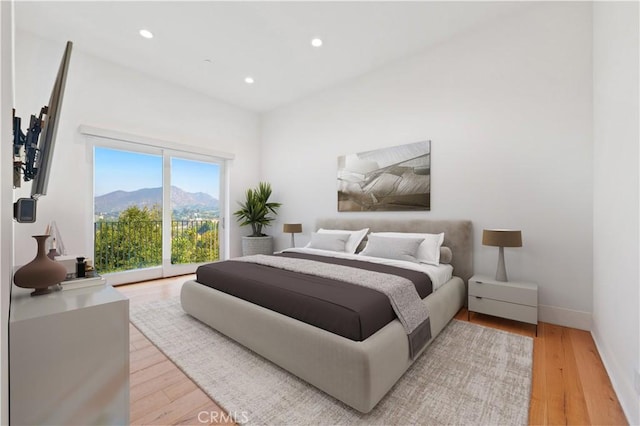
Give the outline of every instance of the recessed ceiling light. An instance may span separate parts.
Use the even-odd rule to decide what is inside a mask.
[[[254,83],[254,79],[250,76],[246,76],[248,77],[245,77],[244,81],[246,81],[244,82],[248,84],[252,84]]]
[[[145,38],[149,39],[153,38],[153,32],[152,34],[149,30],[143,29],[142,28],[139,32],[140,35]]]
[[[320,38],[315,38],[311,40],[311,45],[314,47],[318,47],[322,46],[323,42]]]

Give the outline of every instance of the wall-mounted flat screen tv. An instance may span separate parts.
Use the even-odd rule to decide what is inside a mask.
[[[38,153],[34,167],[36,169],[31,190],[31,197],[35,199],[43,195],[47,195],[47,190],[53,154],[64,92],[72,47],[72,42],[68,40],[64,53],[53,88],[46,112],[45,122],[38,146]]]
[[[21,131],[21,118],[15,116],[14,109],[13,125],[14,187],[20,187],[23,178],[25,182],[32,181],[31,198],[20,198],[14,204],[14,218],[19,222],[33,223],[36,219],[36,202],[39,197],[47,194],[47,190],[60,114],[67,76],[72,46],[72,42],[68,41],[66,46],[50,97],[48,105],[42,107],[38,116],[32,114],[26,134]]]

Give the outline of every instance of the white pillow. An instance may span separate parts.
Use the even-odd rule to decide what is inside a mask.
[[[310,244],[308,244],[308,248],[318,249],[332,251],[341,252],[345,252],[346,243],[350,236],[349,234],[339,233],[316,233],[312,233]]]
[[[420,263],[424,263],[438,265],[440,261],[440,248],[444,240],[444,233],[435,234],[421,233],[407,233],[385,232],[381,232],[379,233],[371,233],[370,236],[374,236],[397,238],[423,238],[424,240],[420,245],[417,252],[416,257]]]
[[[322,234],[323,233],[335,233],[348,234],[350,235],[345,247],[345,252],[352,254],[354,254],[361,241],[362,241],[367,234],[370,228],[366,228],[359,230],[354,231],[346,230],[338,230],[324,229],[320,228],[317,232]]]
[[[416,255],[419,247],[424,240],[423,238],[389,237],[387,236],[382,236],[371,234],[368,239],[365,249],[359,254],[365,256],[370,256],[382,258],[402,260],[416,263],[420,263],[416,257]]]

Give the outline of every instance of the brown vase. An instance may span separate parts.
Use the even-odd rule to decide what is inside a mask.
[[[66,276],[66,268],[61,264],[47,257],[45,250],[45,242],[50,235],[37,235],[32,237],[37,240],[38,250],[36,257],[29,263],[23,266],[17,270],[14,276],[14,283],[18,286],[24,288],[32,288],[36,290],[30,294],[33,296],[36,295],[46,294],[51,292],[50,286],[57,284],[64,280]]]

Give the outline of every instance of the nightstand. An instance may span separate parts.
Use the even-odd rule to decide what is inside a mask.
[[[538,286],[532,283],[512,282],[502,282],[483,276],[475,275],[469,279],[468,292],[468,319],[470,319],[470,312],[476,312],[528,323],[536,325],[536,335],[537,337],[538,314]]]

